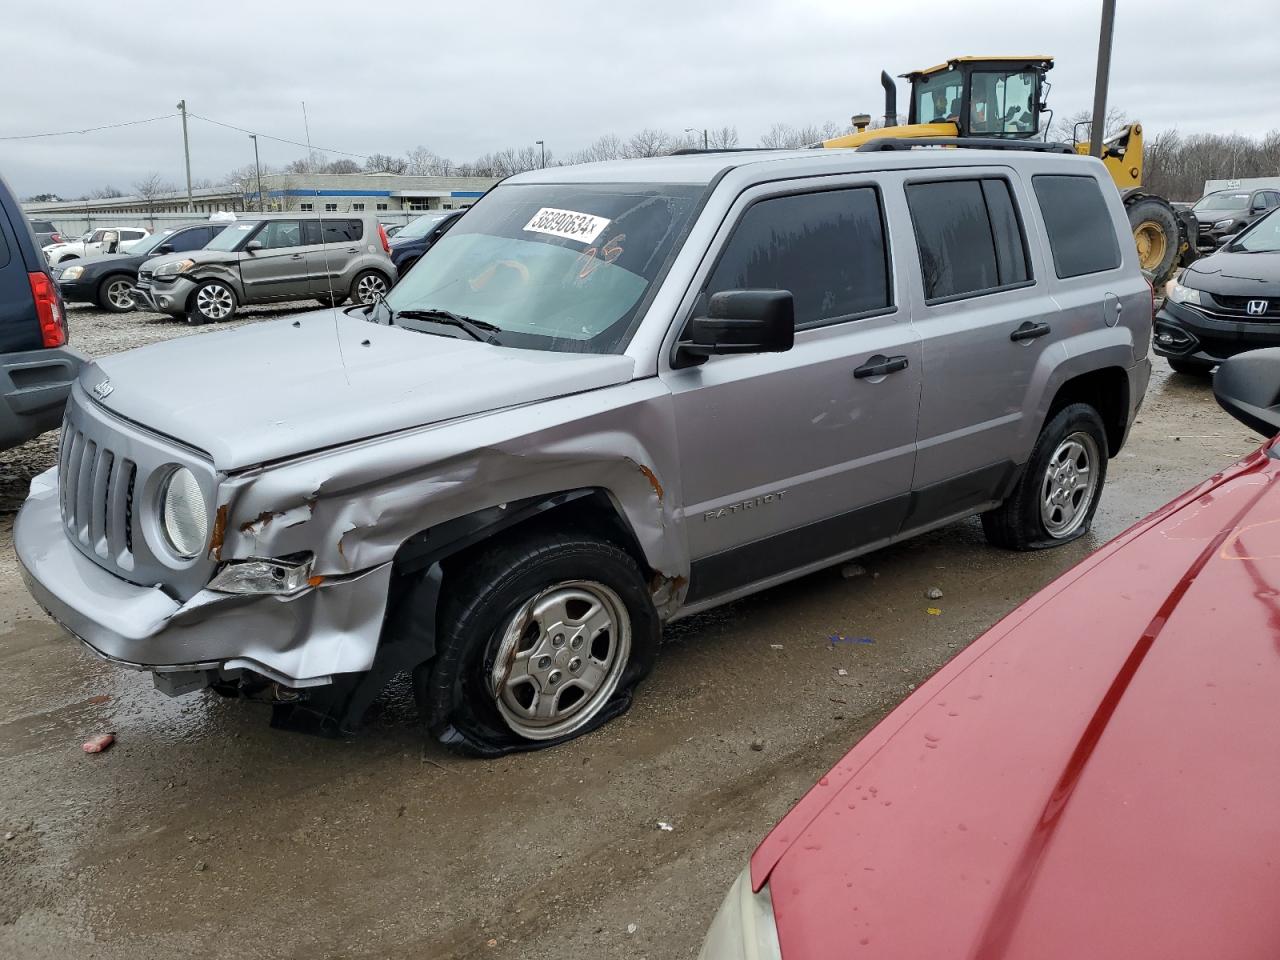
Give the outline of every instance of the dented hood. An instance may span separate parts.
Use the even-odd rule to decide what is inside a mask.
[[[233,330],[181,338],[102,358],[84,367],[80,381],[89,395],[120,416],[208,453],[219,470],[231,470],[391,432],[623,383],[631,379],[634,364],[629,357],[524,350],[376,325],[335,311],[321,311]],[[109,379],[109,393],[99,385]]]

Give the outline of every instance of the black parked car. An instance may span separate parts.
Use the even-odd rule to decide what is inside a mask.
[[[1271,212],[1222,247],[1219,251],[1192,264],[1178,278],[1167,285],[1164,307],[1157,313],[1154,330],[1154,351],[1167,359],[1174,370],[1185,373],[1208,373],[1217,363],[1240,352],[1265,347],[1280,346],[1280,215]]]
[[[62,299],[29,223],[4,180],[0,178],[0,449],[7,449],[59,425],[67,396],[85,358],[67,346],[68,333]]]
[[[424,214],[409,222],[390,242],[392,263],[396,266],[399,276],[403,276],[417,261],[457,220],[466,211],[441,211]]]
[[[1280,207],[1280,191],[1273,189],[1264,189],[1221,190],[1208,194],[1195,203],[1192,208],[1198,222],[1198,247],[1203,251],[1210,251],[1217,247],[1225,237],[1238,233],[1273,209]]]
[[[106,255],[59,265],[52,270],[64,300],[91,302],[108,311],[121,313],[135,308],[131,293],[141,264],[151,258],[166,254],[201,249],[228,225],[224,222],[203,222],[166,229],[150,235],[126,253]]]

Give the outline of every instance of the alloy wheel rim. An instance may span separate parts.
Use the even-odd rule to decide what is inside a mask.
[[[513,732],[530,740],[545,740],[564,736],[584,727],[610,699],[618,685],[629,658],[631,631],[625,605],[614,590],[596,581],[569,581],[547,587],[518,608],[497,635],[498,642],[488,679],[490,692],[502,717]]]
[[[133,306],[131,294],[132,290],[132,284],[125,280],[116,280],[107,287],[107,300],[118,309],[127,309]]]
[[[202,314],[214,320],[221,320],[230,314],[233,303],[230,291],[221,286],[213,285],[202,288],[197,295],[196,305]]]
[[[386,292],[386,284],[381,278],[373,276],[362,277],[357,286],[357,294],[361,302],[365,303],[369,302],[377,296]]]
[[[1089,434],[1077,431],[1065,438],[1055,450],[1044,473],[1041,489],[1041,519],[1047,533],[1054,539],[1063,539],[1076,533],[1085,521],[1097,491],[1100,458],[1097,444]]]

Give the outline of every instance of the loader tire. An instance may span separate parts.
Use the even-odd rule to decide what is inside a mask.
[[[1171,277],[1177,265],[1181,245],[1179,225],[1176,214],[1169,204],[1161,198],[1149,196],[1141,196],[1125,206],[1138,251],[1140,266],[1158,289]]]

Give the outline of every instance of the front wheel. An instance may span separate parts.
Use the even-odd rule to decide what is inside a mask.
[[[1138,252],[1141,270],[1153,277],[1153,283],[1159,290],[1172,275],[1177,265],[1180,253],[1180,232],[1176,213],[1167,202],[1157,197],[1148,196],[1137,199],[1127,206],[1126,210]]]
[[[386,276],[376,270],[365,270],[358,274],[353,280],[350,290],[350,297],[353,302],[359,304],[371,303],[388,292],[389,286]]]
[[[470,755],[488,756],[555,745],[590,731],[629,708],[633,688],[649,670],[656,654],[660,626],[643,577],[633,558],[613,544],[584,535],[546,533],[490,547],[446,575],[438,630],[436,659],[415,672],[415,693],[433,734],[448,747]]]
[[[1097,411],[1088,404],[1076,403],[1063,408],[1044,426],[1013,492],[1001,505],[982,515],[984,533],[991,544],[1009,549],[1026,550],[1058,546],[1078,538],[1088,531],[1099,502],[1107,469],[1105,428]]]
[[[112,312],[128,312],[135,308],[132,296],[133,285],[127,276],[116,275],[107,278],[99,285],[97,296],[98,305],[103,309]]]
[[[199,285],[192,295],[187,315],[188,322],[192,325],[228,320],[233,317],[236,309],[236,300],[234,292],[227,284],[217,280],[211,280]]]

